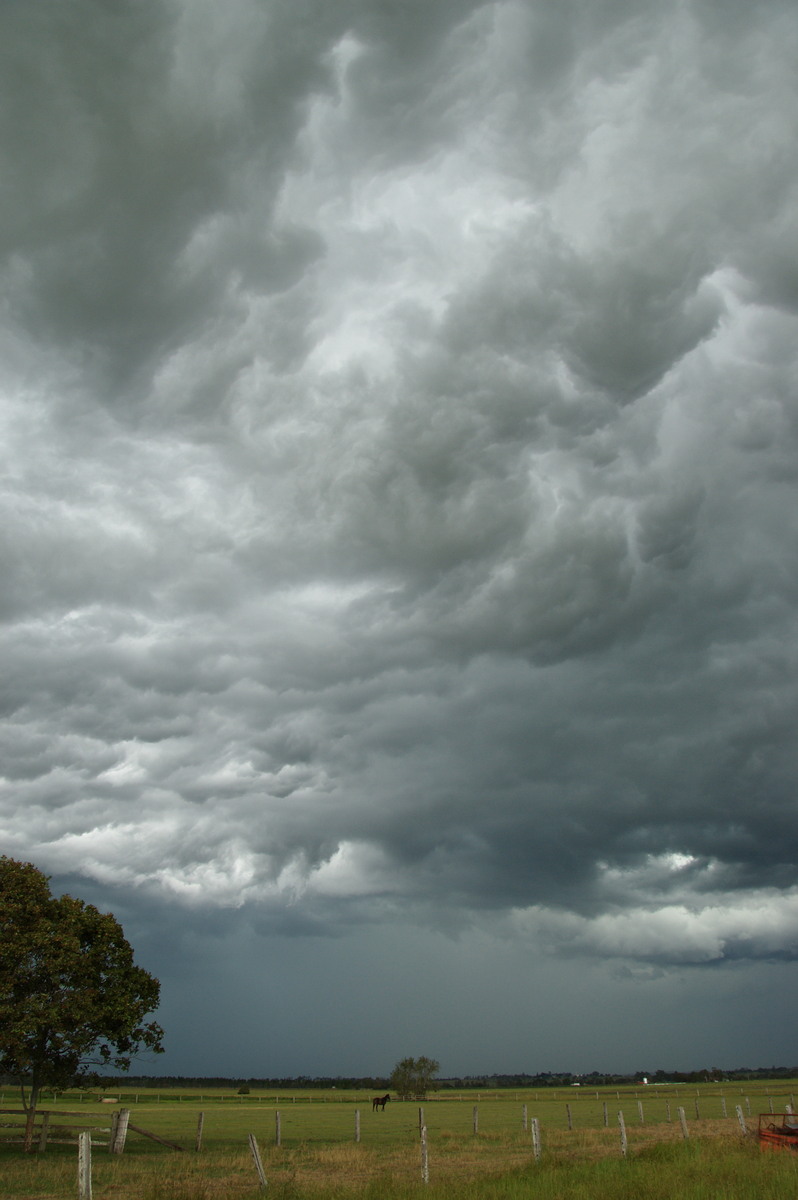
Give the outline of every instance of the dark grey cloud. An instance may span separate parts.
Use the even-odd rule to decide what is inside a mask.
[[[764,988],[796,959],[796,447],[794,65],[798,25],[789,5],[651,4],[436,3],[173,3],[158,5],[7,5],[3,12],[1,348],[0,820],[4,847],[118,910],[165,975],[166,1007],[205,959],[247,979],[255,944],[311,986],[301,955],[341,956],[336,976],[344,1006],[346,971],[390,972],[390,953],[488,973],[515,954],[514,980],[552,996],[580,963],[610,1004],[628,987],[688,990],[699,966]]]

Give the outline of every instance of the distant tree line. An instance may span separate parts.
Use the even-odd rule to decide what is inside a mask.
[[[630,1086],[647,1078],[650,1084],[663,1083],[696,1083],[797,1078],[797,1065],[790,1067],[775,1066],[754,1068],[744,1067],[725,1071],[715,1068],[687,1071],[644,1070],[632,1073],[606,1073],[594,1072],[579,1075],[568,1072],[552,1072],[485,1075],[439,1078],[435,1080],[435,1090],[472,1089],[553,1088],[571,1086],[576,1083],[584,1087]],[[253,1089],[285,1091],[313,1089],[326,1090],[388,1090],[392,1080],[386,1076],[367,1076],[363,1077],[327,1076],[257,1077],[106,1075],[95,1081],[94,1087],[135,1089],[186,1088],[229,1089],[234,1092],[245,1085]],[[0,1084],[7,1086],[19,1080],[0,1075]]]
[[[103,1075],[96,1078],[93,1085],[108,1089],[129,1089],[190,1088],[225,1089],[237,1090],[244,1086],[254,1089],[265,1090],[346,1089],[355,1090],[388,1089],[389,1077],[306,1077],[235,1077],[164,1075],[156,1076],[127,1074],[123,1075]],[[0,1075],[0,1085],[9,1085],[16,1080]]]
[[[570,1086],[577,1084],[588,1087],[615,1086],[626,1086],[641,1082],[645,1078],[651,1084],[670,1082],[675,1083],[699,1083],[742,1080],[798,1078],[798,1066],[786,1067],[771,1066],[755,1068],[743,1067],[732,1070],[723,1070],[719,1068],[707,1068],[691,1071],[644,1070],[631,1073],[599,1073],[576,1074],[569,1072],[550,1072],[469,1076],[437,1079],[437,1089],[454,1088],[552,1088]]]

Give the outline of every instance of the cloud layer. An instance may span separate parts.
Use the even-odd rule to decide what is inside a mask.
[[[185,909],[237,908],[272,932],[339,933],[372,921],[453,930],[492,920],[502,936],[569,955],[670,965],[796,957],[798,818],[795,802],[798,286],[794,68],[798,27],[790,4],[505,2],[208,2],[4,6],[2,265],[0,608],[0,819],[5,850],[51,870]]]

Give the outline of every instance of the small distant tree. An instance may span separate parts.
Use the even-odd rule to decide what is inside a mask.
[[[412,1058],[406,1058],[397,1063],[390,1077],[390,1087],[399,1095],[400,1099],[407,1099],[424,1100],[440,1068],[440,1064],[436,1060],[423,1056],[416,1059]]]
[[[27,1115],[26,1148],[30,1148],[36,1107],[43,1087],[62,1089],[98,1081],[92,1066],[110,1066],[127,1071],[132,1056],[142,1049],[161,1053],[163,1032],[157,1022],[144,1020],[159,1004],[159,982],[133,961],[133,952],[116,918],[68,895],[52,897],[47,877],[33,865],[2,856],[0,860],[0,1071],[18,1079]]]

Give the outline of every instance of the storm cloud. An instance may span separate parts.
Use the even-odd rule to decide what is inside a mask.
[[[798,555],[798,199],[794,147],[798,21],[790,3],[480,0],[268,0],[39,3],[3,5],[0,386],[3,461],[0,479],[0,825],[3,849],[121,913],[160,971],[167,1008],[186,984],[179,971],[250,973],[260,945],[290,997],[314,955],[348,998],[352,980],[428,956],[428,973],[497,973],[535,960],[542,995],[576,969],[704,994],[708,969],[766,991],[798,957],[796,758]],[[502,1067],[468,1062],[477,997],[444,1030],[451,1071]],[[350,1068],[347,1038],[317,1069],[382,1071],[391,1062]],[[187,1074],[222,1069],[185,1049],[171,1059]],[[517,1070],[529,1044],[511,1039],[490,1049]],[[716,1055],[747,1057],[733,1018]],[[317,1070],[288,1039],[280,1070]],[[374,1023],[371,1057],[399,1036]],[[415,1012],[412,978],[391,992]]]

